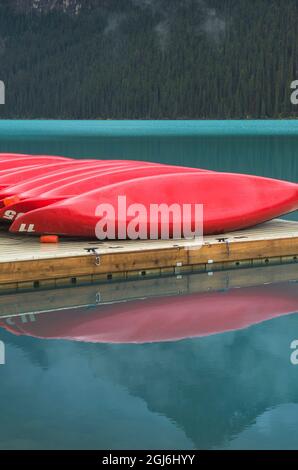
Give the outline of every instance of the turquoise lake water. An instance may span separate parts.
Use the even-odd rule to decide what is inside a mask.
[[[37,314],[39,310],[54,310],[55,290],[29,301],[27,294],[0,296],[0,305],[6,305],[8,315],[18,303],[20,311],[28,313],[20,320],[0,320],[0,449],[104,449],[161,449],[211,449],[298,448],[296,433],[298,421],[298,366],[291,361],[291,344],[298,338],[298,270],[298,265],[267,267],[259,276],[255,270],[249,272],[249,281],[259,286],[257,292],[248,288],[232,289],[230,283],[235,274],[227,274],[226,281],[218,286],[217,278],[208,275],[209,289],[216,292],[208,299],[198,292],[191,307],[199,315],[195,327],[178,307],[177,298],[187,302],[189,297],[178,284],[170,296],[165,286],[180,282],[190,287],[194,278],[190,276],[168,281],[158,279],[143,289],[141,297],[149,297],[137,306],[139,326],[132,319],[128,296],[140,286],[127,287],[127,298],[117,307],[128,328],[119,328],[124,337],[121,344],[113,344],[111,334],[96,344],[82,333],[94,313],[100,316],[93,333],[103,333],[102,318],[113,321],[113,328],[118,326],[118,316],[101,303],[103,288],[94,286],[87,291],[74,288],[61,292],[61,310],[72,298],[75,305],[82,305],[79,314],[79,328],[55,312]],[[284,121],[0,121],[0,152],[14,152],[65,155],[80,158],[115,158],[147,160],[267,176],[298,182],[298,121]],[[202,335],[204,323],[203,318],[209,307],[212,312],[213,327]],[[160,317],[153,316],[157,307],[151,306],[150,298],[161,290],[158,306],[162,305]],[[189,330],[186,336],[180,339],[178,325],[177,314],[182,327]],[[282,273],[286,280],[271,288],[268,282],[279,281]],[[1,344],[5,349],[5,364],[1,365]],[[247,314],[249,320],[243,325],[238,320]],[[111,283],[109,287],[112,302],[115,288]],[[152,336],[144,342],[142,334],[150,332]],[[237,315],[228,323],[228,316],[235,310]],[[297,212],[286,217],[298,221]],[[238,293],[243,300],[232,300]],[[136,326],[133,336],[130,330],[132,325]]]

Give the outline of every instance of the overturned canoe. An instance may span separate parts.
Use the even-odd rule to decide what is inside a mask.
[[[6,194],[15,195],[4,200],[2,209],[0,200],[0,220],[11,221],[18,217],[20,213],[25,213],[83,193],[109,185],[137,178],[158,175],[167,175],[177,173],[189,173],[190,171],[199,172],[204,170],[174,166],[162,165],[149,165],[139,164],[135,163],[116,165],[98,165],[98,167],[93,167],[87,171],[85,166],[81,171],[64,171],[62,178],[57,176],[50,178],[50,183],[40,185],[40,181],[49,181],[48,177],[36,180],[30,180],[28,183],[17,186],[11,186],[5,190]]]
[[[4,170],[0,171],[0,190],[19,183],[19,184],[29,179],[47,174],[53,171],[65,168],[73,163],[72,162],[64,162],[52,163],[41,165],[32,165],[10,170],[11,171]]]
[[[169,208],[174,204],[182,209],[186,206],[191,207],[190,218],[193,226],[197,205],[203,206],[203,228],[205,234],[223,233],[252,226],[298,209],[298,184],[255,176],[228,173],[188,172],[181,172],[172,174],[143,177],[122,181],[99,188],[29,212],[17,218],[9,230],[13,232],[27,232],[38,234],[52,234],[95,238],[98,234],[98,225],[115,225],[115,238],[127,238],[128,229],[132,223],[142,229],[142,238],[151,238],[152,230],[160,236],[164,222],[161,218],[151,220],[151,205],[158,206],[162,205]],[[119,198],[124,198],[129,208],[136,204],[141,205],[144,210],[138,217],[137,222],[135,213],[128,212],[119,214]],[[182,224],[182,218],[178,222],[171,217],[168,221],[169,236],[173,236],[178,224]],[[107,205],[115,210],[103,214],[102,207]],[[121,236],[119,236],[118,229],[121,224]],[[127,230],[123,236],[123,225]]]
[[[0,160],[0,171],[16,169],[23,167],[41,164],[43,165],[48,163],[63,162],[71,162],[72,160],[68,158],[64,157],[46,156],[13,156],[11,157],[5,157]]]
[[[88,173],[92,174],[93,171],[112,168],[125,167],[129,167],[135,165],[135,162],[115,161],[80,160],[65,163],[59,168],[48,172],[46,166],[40,175],[34,175],[35,170],[32,168],[28,171],[32,171],[34,176],[30,177],[28,174],[26,179],[20,183],[6,186],[0,190],[0,199],[14,195],[21,198],[23,193],[40,187],[40,188],[44,187],[44,190],[39,190],[42,192],[53,188],[63,184],[68,179],[66,178],[74,177],[78,179],[83,175]],[[144,165],[151,167],[153,164],[144,163]]]

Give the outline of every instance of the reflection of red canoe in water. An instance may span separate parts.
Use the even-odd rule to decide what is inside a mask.
[[[253,287],[234,289],[226,291],[207,293],[199,293],[180,296],[156,298],[123,302],[119,303],[98,306],[93,309],[76,309],[56,311],[35,316],[32,322],[27,315],[25,323],[21,317],[13,317],[2,321],[0,325],[14,334],[31,336],[47,339],[64,339],[87,342],[126,343],[137,343],[167,341],[195,337],[205,336],[244,328],[283,315],[298,312],[298,291],[296,283],[282,283]]]

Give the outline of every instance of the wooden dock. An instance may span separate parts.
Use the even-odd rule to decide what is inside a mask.
[[[173,274],[180,275],[191,272],[206,272],[211,273],[218,270],[247,267],[254,267],[267,264],[296,263],[298,258],[298,223],[277,219],[250,229],[220,235],[204,237],[203,244],[188,240],[124,241],[103,242],[62,239],[59,244],[40,244],[37,238],[11,235],[0,231],[0,291],[44,288],[120,280]]]

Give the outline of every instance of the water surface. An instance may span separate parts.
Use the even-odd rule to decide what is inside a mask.
[[[0,337],[6,346],[6,364],[1,367],[0,406],[1,410],[0,449],[24,448],[145,449],[177,449],[298,448],[295,433],[298,417],[298,366],[291,362],[291,343],[298,338],[298,296],[297,281],[212,291],[220,280],[209,281],[209,292],[182,293],[186,285],[201,284],[191,275],[178,280],[164,279],[110,285],[107,299],[107,286],[96,285],[62,290],[44,293],[18,294],[18,307],[25,315],[0,319]],[[285,265],[283,271],[291,270],[291,277],[298,276],[298,269]],[[34,295],[39,296],[41,313],[32,308],[36,299]],[[91,304],[74,308],[67,308],[70,304],[85,303],[87,298]],[[8,304],[3,314],[7,315],[16,308]],[[177,292],[162,296],[162,288]],[[148,299],[144,297],[147,285],[139,286],[148,281]],[[57,294],[62,307],[57,309]],[[7,295],[1,302],[9,302]],[[117,302],[111,303],[114,295]]]

